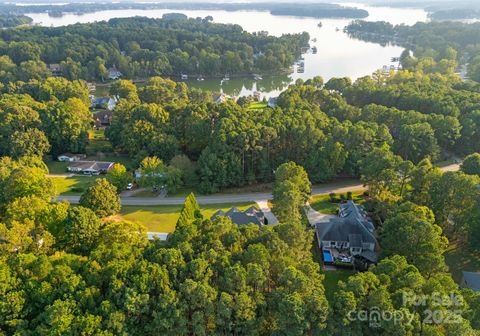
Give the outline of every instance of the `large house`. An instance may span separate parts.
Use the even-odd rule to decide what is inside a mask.
[[[377,248],[377,240],[375,236],[375,229],[373,224],[369,219],[363,206],[355,204],[352,200],[339,205],[339,216],[331,219],[326,222],[321,222],[316,225],[316,231],[319,247],[324,250],[326,249],[344,256],[345,252],[351,256],[355,256],[362,257],[372,263],[377,262],[376,246]]]
[[[241,211],[234,207],[226,212],[219,210],[211,217],[212,220],[220,216],[229,217],[232,221],[232,223],[239,225],[243,225],[253,223],[253,224],[262,225],[267,224],[263,211],[257,209],[257,208],[253,206],[244,211]]]
[[[114,162],[91,161],[78,161],[74,162],[67,167],[67,171],[75,173],[82,173],[86,175],[97,175],[102,173],[106,173],[114,166]]]

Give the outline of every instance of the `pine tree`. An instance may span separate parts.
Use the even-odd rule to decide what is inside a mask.
[[[178,220],[177,225],[180,224],[187,224],[197,218],[201,218],[200,209],[195,196],[193,192],[186,197],[186,198]]]

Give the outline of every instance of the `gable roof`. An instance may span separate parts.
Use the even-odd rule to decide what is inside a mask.
[[[264,213],[260,210],[253,206],[244,211],[240,211],[238,208],[233,207],[226,212],[219,210],[212,215],[212,220],[220,216],[229,217],[232,221],[232,223],[239,225],[249,224],[251,223],[259,225],[263,225],[265,222]]]
[[[373,224],[369,221],[363,208],[357,205],[353,201],[349,201],[346,203],[340,205],[339,218],[332,218],[329,222],[317,224],[316,228],[318,236],[321,241],[329,241],[350,242],[352,247],[361,247],[361,243],[369,243],[376,244],[377,241],[374,235],[374,229]]]
[[[480,272],[468,272],[464,271],[463,274],[463,287],[469,288],[473,290],[473,291],[480,292]]]

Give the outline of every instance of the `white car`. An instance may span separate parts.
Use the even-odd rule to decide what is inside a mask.
[[[128,183],[126,189],[128,190],[132,190],[133,186],[133,183]]]

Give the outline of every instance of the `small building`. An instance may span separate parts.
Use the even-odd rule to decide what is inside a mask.
[[[95,113],[93,117],[94,121],[94,127],[98,129],[110,126],[113,116],[113,112],[110,110],[104,110],[106,111],[102,111]]]
[[[86,158],[86,155],[84,154],[77,154],[67,153],[63,153],[57,157],[58,161],[65,162],[73,162],[82,160]]]
[[[378,245],[375,235],[375,229],[373,224],[368,217],[366,212],[363,206],[355,204],[352,200],[350,200],[340,205],[339,216],[331,219],[329,221],[316,224],[316,234],[319,246],[323,250],[327,249],[331,251],[333,255],[339,255],[360,256],[373,263],[377,262],[376,248]]]
[[[117,101],[113,98],[109,97],[96,97],[92,96],[91,99],[91,108],[96,109],[103,109],[107,110],[112,111],[115,109]]]
[[[62,72],[60,64],[48,64],[47,69],[51,72],[52,76],[57,77],[59,77],[63,75],[63,70]]]
[[[119,79],[124,75],[114,67],[112,67],[107,70],[108,74],[108,79],[113,80],[117,80]]]
[[[244,211],[241,211],[234,207],[226,212],[219,210],[214,214],[212,215],[211,219],[213,220],[219,216],[228,217],[232,220],[232,223],[239,225],[244,225],[254,223],[252,224],[262,225],[267,224],[264,213],[260,210],[253,206]]]
[[[277,107],[277,99],[279,98],[275,97],[272,97],[268,99],[267,106],[271,108],[273,108]]]
[[[462,282],[461,283],[461,287],[471,289],[476,292],[480,292],[480,272],[468,272],[464,271],[463,274]]]
[[[104,174],[108,172],[114,166],[114,162],[91,161],[90,161],[78,161],[69,165],[66,169],[70,172],[77,173],[82,173],[86,175],[95,175]]]

